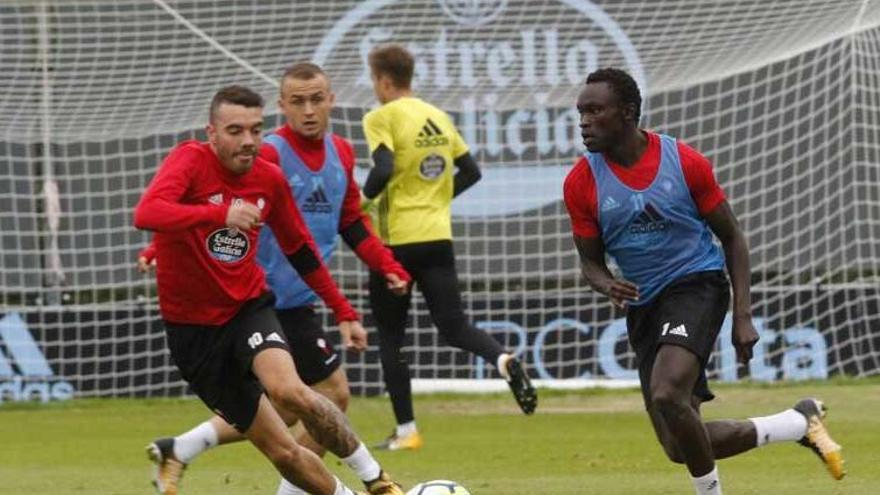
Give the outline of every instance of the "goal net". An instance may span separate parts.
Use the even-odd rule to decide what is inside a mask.
[[[633,383],[633,357],[625,341],[624,315],[582,283],[560,189],[565,175],[582,151],[574,102],[587,73],[601,66],[619,66],[635,76],[644,94],[643,127],[677,136],[708,156],[751,245],[754,317],[762,338],[749,369],[736,368],[727,320],[710,364],[711,376],[723,380],[820,379],[839,374],[866,376],[880,371],[880,0],[677,1],[583,0],[355,0],[278,2],[215,0],[72,0],[52,1],[0,1],[0,243],[0,396],[174,395],[186,391],[166,352],[153,279],[135,272],[135,256],[150,236],[132,228],[131,211],[168,150],[181,139],[202,138],[209,99],[221,85],[246,84],[265,95],[269,125],[279,125],[276,82],[285,67],[296,61],[316,61],[328,71],[337,97],[332,129],[355,143],[361,181],[368,163],[360,117],[375,105],[364,57],[374,45],[394,41],[408,46],[417,56],[416,93],[450,112],[483,169],[483,180],[454,202],[454,237],[463,296],[469,318],[522,356],[532,377],[554,386]],[[492,366],[446,345],[436,333],[417,290],[406,349],[418,388],[492,389],[500,386]],[[366,269],[343,247],[330,265],[335,277],[372,327],[366,300]],[[367,353],[344,357],[354,392],[371,394],[383,391],[375,336]]]

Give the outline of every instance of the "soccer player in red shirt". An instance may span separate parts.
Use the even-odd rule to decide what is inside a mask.
[[[221,89],[211,101],[207,143],[188,141],[177,146],[165,160],[135,210],[135,227],[155,231],[160,308],[165,325],[170,352],[183,377],[203,402],[251,441],[274,465],[286,480],[310,493],[349,495],[354,493],[331,474],[316,455],[296,442],[278,410],[300,418],[313,439],[357,469],[358,464],[374,462],[351,428],[345,416],[331,401],[307,387],[297,374],[284,333],[273,311],[273,297],[255,260],[260,226],[270,224],[283,254],[307,284],[333,310],[342,335],[364,335],[358,315],[336,288],[292,199],[281,169],[257,156],[262,141],[262,98],[248,88],[232,86]],[[403,495],[401,489],[390,481],[372,493]],[[166,493],[176,493],[176,487],[159,487]]]
[[[739,362],[748,363],[758,336],[751,320],[749,255],[746,240],[705,156],[671,137],[638,129],[642,96],[634,80],[621,69],[601,69],[590,74],[577,100],[581,131],[587,151],[565,179],[564,194],[584,277],[593,289],[608,296],[615,305],[626,308],[628,337],[636,354],[644,401],[655,432],[670,461],[686,464],[698,495],[722,493],[715,460],[732,456],[770,442],[796,440],[816,451],[836,480],[844,476],[840,447],[831,438],[823,423],[824,407],[819,400],[807,399],[776,415],[740,421],[701,421],[699,405],[713,398],[704,371],[730,302],[729,287],[733,287],[733,342]],[[606,265],[606,252],[616,261],[624,277],[615,277]],[[721,242],[721,249],[714,243],[713,234]]]
[[[360,207],[361,194],[353,175],[355,160],[352,144],[342,137],[329,132],[330,115],[335,101],[329,78],[319,66],[311,63],[297,63],[287,69],[281,79],[279,106],[287,122],[264,138],[259,156],[279,165],[291,186],[291,192],[306,225],[321,252],[323,263],[328,263],[341,237],[366,265],[385,276],[390,290],[401,295],[407,292],[410,277],[372,230],[367,217]],[[340,358],[313,307],[317,298],[284,258],[271,231],[265,229],[260,235],[257,261],[266,273],[268,285],[276,296],[275,309],[291,350],[297,372],[305,384],[333,401],[342,411],[346,410],[350,397],[349,385]],[[189,464],[199,455],[212,447],[242,440],[243,436],[218,416],[214,417],[175,437],[158,438],[147,446],[148,455],[157,465],[155,478],[163,480],[160,484],[177,485],[179,481],[177,463]],[[326,450],[298,426],[295,432],[296,441],[322,457]],[[343,336],[343,347],[359,352],[366,348],[366,333]],[[155,244],[150,244],[139,256],[139,269],[145,273],[154,263]],[[358,475],[372,486],[379,484],[378,463],[373,463]],[[277,495],[296,495],[306,493],[283,479]],[[290,426],[298,419],[281,415]]]

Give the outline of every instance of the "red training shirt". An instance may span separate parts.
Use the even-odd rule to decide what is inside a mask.
[[[222,165],[208,143],[186,141],[175,147],[165,159],[135,209],[134,222],[137,228],[155,231],[154,241],[157,253],[157,273],[160,307],[163,319],[175,323],[205,325],[222,325],[231,319],[245,302],[267,291],[264,273],[255,261],[259,228],[246,232],[235,232],[225,226],[227,210],[233,201],[245,201],[257,205],[262,211],[261,221],[270,225],[284,253],[292,254],[307,244],[317,259],[321,259],[290,194],[285,178],[278,167],[257,156],[248,173],[236,175]],[[310,286],[334,311],[337,321],[357,320],[359,316],[340,293],[322,263],[317,269],[303,277]]]
[[[600,236],[601,232],[598,221],[598,211],[596,183],[586,157],[581,156],[567,176],[564,183],[564,200],[568,210],[574,235],[583,238],[590,238]],[[704,216],[715,209],[725,198],[725,194],[716,180],[709,160],[697,151],[680,141],[676,141],[684,178],[699,213]],[[639,190],[647,188],[653,181],[659,169],[661,150],[659,134],[643,131],[648,139],[648,145],[644,153],[633,166],[624,167],[605,159],[616,178],[628,187]]]

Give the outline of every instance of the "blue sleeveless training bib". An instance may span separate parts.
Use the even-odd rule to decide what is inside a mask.
[[[585,153],[595,179],[598,211],[598,221],[606,251],[620,267],[624,278],[638,285],[641,298],[631,305],[646,305],[668,284],[690,273],[724,269],[723,253],[713,241],[713,235],[705,221],[699,214],[683,175],[676,140],[670,136],[660,135],[661,158],[658,172],[652,183],[645,190],[636,190],[627,186],[616,177],[600,153]]]
[[[282,136],[271,134],[263,139],[277,150],[283,171],[298,207],[314,239],[324,263],[328,264],[338,242],[338,231],[342,205],[348,185],[348,179],[329,133],[324,137],[325,161],[319,171],[311,171]],[[317,296],[299,276],[283,254],[270,228],[263,228],[260,235],[257,260],[266,272],[267,281],[276,297],[275,308],[284,309],[308,305],[316,300]]]

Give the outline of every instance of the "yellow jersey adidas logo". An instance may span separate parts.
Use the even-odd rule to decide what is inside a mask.
[[[443,135],[441,130],[429,117],[418,135],[418,137],[415,142],[415,146],[419,148],[437,146],[444,146],[449,144],[449,139]]]

